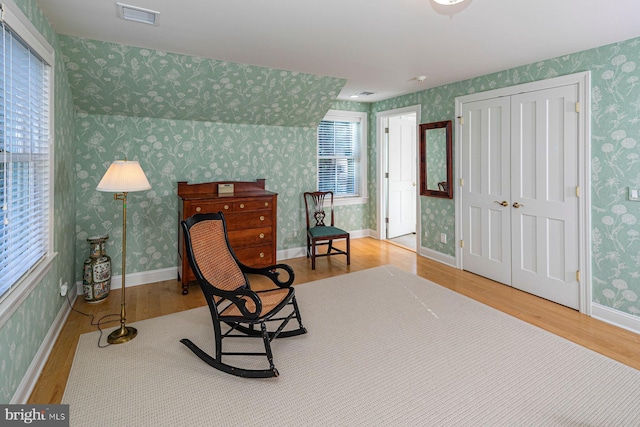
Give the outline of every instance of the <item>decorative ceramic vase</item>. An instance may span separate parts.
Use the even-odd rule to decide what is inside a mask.
[[[105,242],[108,238],[108,235],[89,237],[87,240],[90,244],[90,257],[84,261],[83,289],[85,300],[90,303],[95,303],[102,302],[108,295],[110,291],[111,279],[111,261],[110,257],[106,255]]]

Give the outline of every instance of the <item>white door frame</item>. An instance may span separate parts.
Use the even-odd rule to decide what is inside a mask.
[[[580,189],[580,196],[578,200],[579,224],[579,267],[581,275],[580,288],[580,312],[591,316],[592,285],[591,280],[591,211],[590,189],[591,149],[590,107],[591,103],[590,92],[591,84],[589,71],[545,80],[478,93],[455,98],[455,113],[458,118],[462,116],[462,104],[470,102],[534,91],[573,84],[578,84],[578,100],[579,104],[578,129],[579,150],[578,157],[578,181]],[[456,122],[455,143],[455,179],[459,187],[461,182],[462,153],[461,148],[462,144],[460,124],[459,118]],[[455,230],[456,242],[460,242],[462,238],[462,192],[457,190],[455,201]],[[456,265],[457,269],[463,269],[462,249],[456,244]]]
[[[385,138],[383,122],[385,118],[410,113],[416,113],[416,153],[419,153],[419,144],[418,125],[421,120],[421,104],[391,110],[383,111],[376,113],[377,157],[377,174],[378,178],[377,186],[378,202],[376,208],[377,220],[377,229],[378,239],[382,240],[386,240],[386,227],[385,220],[387,201],[387,196],[385,188],[385,166],[387,159],[387,155],[384,142]],[[420,242],[419,237],[421,234],[420,205],[420,196],[418,191],[416,191],[416,253],[419,253],[420,247]],[[419,171],[419,156],[416,156],[416,184]]]

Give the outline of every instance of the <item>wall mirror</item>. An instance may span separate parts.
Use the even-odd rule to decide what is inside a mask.
[[[452,149],[452,138],[451,134],[452,126],[452,121],[445,121],[419,124],[420,138],[420,195],[425,196],[448,198],[453,198]]]

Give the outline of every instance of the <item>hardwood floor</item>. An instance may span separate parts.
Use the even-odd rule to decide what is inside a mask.
[[[467,296],[635,368],[640,370],[640,335],[610,325],[581,314],[573,310],[470,273],[458,270],[419,256],[412,252],[388,243],[369,238],[351,240],[351,265],[347,267],[343,256],[319,258],[314,272],[310,267],[310,261],[303,257],[284,261],[294,268],[298,284],[387,264],[391,264]],[[69,316],[61,332],[30,398],[28,403],[39,404],[60,404],[72,363],[79,336],[98,329],[90,324],[90,318],[73,311]],[[197,285],[191,285],[189,295],[181,296],[181,288],[177,281],[172,280],[128,288],[126,293],[127,323],[138,321],[198,307],[206,304]],[[80,295],[75,304],[75,309],[92,314],[97,319],[114,312],[114,322],[103,326],[109,333],[119,322],[120,290],[112,290],[110,296],[101,304],[87,304]],[[269,284],[261,277],[253,275],[250,279],[254,288],[263,288]],[[106,336],[102,337],[101,343],[106,343]]]

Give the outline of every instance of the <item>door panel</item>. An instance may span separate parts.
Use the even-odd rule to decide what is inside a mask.
[[[462,201],[462,210],[464,218],[462,232],[464,244],[463,251],[464,268],[475,273],[503,283],[510,284],[511,280],[510,216],[509,207],[499,204],[509,200],[509,161],[510,157],[509,136],[509,98],[499,98],[498,99],[468,103],[463,106],[464,125],[462,129],[462,177],[465,184],[459,189],[463,192]]]
[[[575,273],[578,269],[578,202],[575,190],[578,184],[578,143],[576,103],[577,99],[577,84],[563,87],[516,95],[511,98],[512,132],[511,136],[512,156],[511,170],[512,184],[512,203],[520,203],[520,208],[511,207],[511,218],[513,230],[513,251],[512,286],[576,309],[579,305],[579,287]]]

